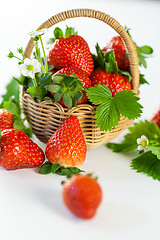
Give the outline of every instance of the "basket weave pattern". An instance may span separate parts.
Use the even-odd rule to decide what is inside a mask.
[[[78,108],[74,107],[70,109],[64,108],[61,104],[57,103],[53,103],[49,100],[44,101],[40,103],[35,102],[33,98],[22,90],[21,99],[22,108],[33,131],[40,141],[46,143],[52,135],[59,127],[68,116],[73,115],[78,117],[84,136],[88,148],[95,148],[109,141],[118,136],[120,132],[127,128],[131,125],[132,121],[126,118],[122,117],[118,125],[113,129],[109,132],[102,132],[97,126],[95,118],[95,107],[88,104],[81,104]],[[124,29],[115,19],[111,17],[107,14],[95,10],[89,9],[73,9],[58,14],[53,16],[41,25],[38,29],[49,28],[58,22],[63,21],[69,18],[80,17],[88,17],[95,18],[104,22],[109,25],[120,35],[124,42],[126,46],[128,53],[130,64],[130,69],[132,77],[132,90],[136,93],[138,93],[139,81],[139,76],[138,59],[135,46],[130,38]],[[32,38],[28,44],[25,51],[25,57],[29,58],[32,52],[34,45]]]

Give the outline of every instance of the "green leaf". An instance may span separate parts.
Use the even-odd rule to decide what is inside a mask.
[[[149,46],[147,45],[145,45],[139,48],[141,53],[148,55],[152,54],[153,53],[153,49]]]
[[[114,50],[110,50],[110,51],[106,53],[105,58],[105,68],[106,72],[113,73],[117,73],[118,71],[118,66],[116,60],[115,62],[115,57]]]
[[[33,86],[28,88],[27,91],[27,93],[31,94],[33,97],[38,97],[38,95],[36,87],[33,85]]]
[[[71,37],[69,36],[73,35],[78,33],[74,30],[74,28],[66,26],[65,35],[65,37]]]
[[[147,146],[148,150],[150,150],[152,153],[156,155],[159,160],[160,160],[160,143],[157,145],[149,145]]]
[[[54,35],[56,39],[58,39],[62,37],[63,37],[63,31],[58,27],[57,26],[54,30]]]
[[[120,143],[122,144],[116,143],[107,143],[106,146],[111,149],[112,149],[113,152],[118,152],[116,153],[121,152],[127,152],[132,150],[136,148],[137,146],[137,144],[131,145],[129,144],[131,143]]]
[[[53,93],[57,93],[60,92],[61,88],[61,86],[57,85],[49,85],[45,87],[47,88],[47,90]]]
[[[50,83],[52,80],[52,73],[50,72],[46,73],[41,74],[40,78],[39,79],[39,84],[40,88],[43,88],[49,84],[50,84]]]
[[[72,84],[73,84],[74,80],[74,78],[70,76],[66,76],[64,79],[65,86],[68,87]]]
[[[76,167],[71,167],[69,168],[73,174],[77,174],[81,172],[85,172],[85,171],[80,169]]]
[[[115,103],[116,102],[112,99],[105,102],[104,102],[97,108],[95,116],[97,125],[100,127],[100,130],[105,131],[111,131],[112,128],[115,128],[116,124],[117,126],[120,119],[120,115],[116,107]]]
[[[18,82],[13,78],[15,77],[13,77],[6,87],[6,92],[3,96],[2,94],[2,100],[5,101],[9,101],[9,100],[11,96],[15,96],[15,98],[19,103],[19,86]],[[3,106],[2,102],[0,107],[2,108]]]
[[[65,93],[63,96],[63,101],[66,107],[67,106],[69,108],[73,107],[72,106],[72,98],[69,93]]]
[[[51,170],[52,166],[52,164],[48,161],[42,165],[39,171],[40,174],[48,174],[52,172]]]
[[[81,101],[83,95],[81,91],[79,91],[74,94],[74,99],[79,102]]]
[[[147,175],[152,177],[155,181],[156,180],[160,181],[160,161],[157,157],[156,155],[152,154],[151,150],[142,154],[138,157],[132,160],[131,167],[139,173],[143,173]]]
[[[3,131],[0,129],[0,140],[2,137],[1,132]],[[0,150],[1,152],[1,147]]]
[[[14,115],[18,116],[19,118],[20,111],[19,113],[19,109],[16,104],[10,101],[4,101],[3,106],[6,110]]]
[[[55,76],[52,80],[53,82],[58,84],[62,82],[63,78],[63,76]]]
[[[97,42],[96,46],[97,56],[93,55],[94,64],[96,67],[100,67],[99,66],[105,69],[107,71],[105,72],[113,73],[117,73],[118,71],[118,66],[116,60],[115,62],[115,57],[114,50],[111,50],[105,54],[100,48]]]
[[[139,84],[141,85],[147,83],[145,84],[149,84],[145,78],[144,79],[144,74],[140,74],[139,76],[140,76]]]
[[[126,71],[118,70],[119,73],[127,76],[128,78],[129,83],[131,83],[132,77],[130,73]]]
[[[16,129],[21,129],[21,131],[24,127],[24,125],[21,119],[19,120],[15,120],[14,123],[13,127]]]
[[[123,90],[125,91],[121,91],[116,94],[115,94],[114,98],[116,105],[117,108],[121,115],[130,119],[135,119],[141,116],[142,111],[141,109],[143,108],[142,105],[137,102],[139,99],[140,98],[136,97],[134,92],[133,91]]]
[[[91,87],[87,89],[86,90],[86,94],[89,99],[93,104],[98,105],[110,99],[111,99],[112,95],[111,91],[110,90],[106,85],[102,85],[98,84],[98,85],[93,86],[95,87]]]
[[[61,169],[61,165],[56,164],[52,164],[51,168],[51,172],[53,173],[57,173],[56,172],[60,167]]]
[[[120,144],[116,143],[109,143],[108,142],[107,147],[111,148],[114,152],[126,152],[131,150],[137,148],[137,139],[141,137],[143,135],[145,135],[149,141],[156,139],[160,137],[160,130],[158,126],[153,122],[150,122],[146,120],[144,122],[142,121],[137,122],[139,123],[134,123],[133,126],[132,126],[128,128],[129,132],[124,136],[124,140]]]

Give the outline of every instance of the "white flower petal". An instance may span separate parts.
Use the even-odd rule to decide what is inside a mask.
[[[141,144],[142,141],[141,138],[138,138],[137,140],[137,144]]]
[[[137,148],[138,151],[144,150],[144,147],[141,145],[140,144]]]
[[[142,135],[141,138],[142,141],[147,141],[147,140],[146,136]]]
[[[21,73],[23,76],[28,76],[29,72],[27,69],[23,69],[22,68]]]
[[[36,75],[32,72],[34,71],[29,71],[28,74],[29,77],[34,78],[35,76]]]
[[[27,57],[24,61],[24,65],[28,65],[27,66],[29,65],[33,65],[31,63],[31,61],[33,61],[28,58]]]

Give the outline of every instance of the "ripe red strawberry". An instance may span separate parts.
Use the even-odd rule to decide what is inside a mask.
[[[157,112],[153,117],[151,120],[151,123],[152,121],[156,123],[159,128],[160,128],[160,107]]]
[[[3,130],[13,128],[13,115],[5,109],[0,109],[0,129]]]
[[[85,141],[80,125],[78,118],[75,116],[70,116],[70,117],[66,119],[60,127],[52,136],[49,140],[47,144],[45,152],[46,154],[47,159],[53,164],[59,164],[65,167],[77,167],[83,164],[85,160],[86,156],[86,152],[87,150]]]
[[[94,66],[92,56],[90,52],[89,47],[87,43],[81,36],[73,34],[68,36],[68,34],[67,33],[67,37],[61,37],[56,40],[54,44],[52,44],[49,50],[48,60],[49,64],[54,66],[55,68],[60,69],[67,67],[72,67],[78,69],[80,69],[85,72],[88,76],[93,72]]]
[[[111,91],[113,96],[117,93],[123,90],[131,90],[131,86],[128,81],[128,77],[124,75],[122,75],[118,73],[107,73],[106,70],[100,67],[94,71],[90,77],[93,86],[98,84],[103,85],[103,84],[107,86]]]
[[[129,64],[129,59],[128,59],[125,45],[120,36],[117,36],[113,37],[109,43],[101,50],[105,53],[106,53],[111,50],[114,50],[115,55],[115,59],[118,65],[118,68],[122,70],[129,70],[130,62]]]
[[[101,188],[96,179],[95,179],[91,177],[90,176],[77,174],[72,177],[66,182],[63,185],[63,199],[65,204],[70,211],[77,216],[84,219],[89,219],[93,217],[96,213],[96,211],[100,204],[102,200],[102,192]]]
[[[75,69],[71,67],[67,67],[69,68],[64,68],[60,70],[55,74],[58,75],[58,73],[63,73],[67,75],[67,76],[71,76],[74,72],[75,74],[79,79],[85,88],[88,88],[92,86],[91,80],[90,79],[83,71],[79,69]],[[81,91],[83,95],[82,94],[82,99],[78,102],[77,100],[76,102],[77,106],[79,104],[83,104],[88,102],[88,97],[87,99],[86,93],[85,91]],[[64,107],[65,105],[63,101],[63,98],[61,98],[60,102]],[[54,96],[53,92],[52,95]],[[68,92],[70,91],[68,90],[67,90]]]
[[[0,155],[0,166],[1,166],[7,169],[13,170],[23,168],[30,168],[38,166],[42,164],[45,158],[43,152],[36,143],[33,142],[25,133],[20,130],[16,129],[7,129],[1,132],[2,136],[0,140],[0,150],[1,148]]]

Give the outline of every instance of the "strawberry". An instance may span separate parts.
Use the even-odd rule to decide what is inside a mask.
[[[124,43],[120,36],[117,36],[113,37],[109,43],[101,50],[105,53],[106,53],[111,50],[113,49],[114,50],[115,58],[116,61],[118,65],[118,68],[122,70],[129,70],[130,65],[126,50],[125,44]]]
[[[68,209],[74,214],[79,217],[85,219],[89,219],[95,216],[97,208],[98,208],[102,200],[102,192],[101,188],[96,179],[93,178],[87,175],[83,175],[77,174],[72,177],[66,182],[63,185],[63,200]]]
[[[103,84],[107,86],[111,91],[113,96],[120,91],[125,90],[131,90],[131,86],[128,81],[128,77],[124,75],[117,73],[110,73],[106,72],[106,70],[100,67],[94,71],[90,77],[93,86],[98,84],[103,85]]]
[[[74,34],[72,36],[72,32],[68,33],[66,29],[67,35],[66,33],[64,37],[62,32],[62,34],[57,34],[58,36],[54,44],[52,44],[49,50],[48,61],[49,64],[54,66],[55,68],[60,69],[67,67],[72,67],[76,69],[80,69],[85,72],[88,76],[92,73],[94,68],[92,56],[90,52],[89,47],[87,43],[81,36]],[[63,32],[58,28],[56,28],[54,33],[58,31],[59,31]]]
[[[13,115],[5,109],[0,109],[0,129],[3,130],[13,128]]]
[[[53,75],[52,84],[52,85],[47,86],[47,88],[51,93],[54,98],[54,100],[59,102],[64,106],[69,108],[73,106],[78,106],[76,105],[84,103],[83,104],[88,102],[88,97],[87,99],[86,92],[82,89],[91,87],[91,81],[89,77],[83,71],[79,69],[75,69],[71,67],[67,67],[60,70],[55,74]],[[62,78],[57,78],[60,77]]]
[[[68,167],[76,167],[81,165],[84,163],[86,156],[86,150],[87,150],[85,141],[80,125],[78,118],[75,116],[70,116],[70,117],[66,119],[60,127],[52,136],[49,140],[46,146],[46,150],[45,151],[47,159],[53,164],[60,164],[61,166]]]
[[[151,120],[151,122],[155,122],[160,129],[160,107],[157,112],[153,117]]]
[[[29,168],[38,166],[42,164],[45,158],[43,152],[36,143],[33,142],[25,133],[20,130],[16,129],[7,129],[1,132],[0,147],[1,151],[0,152],[0,166],[1,166],[7,169],[13,170],[23,168]]]

